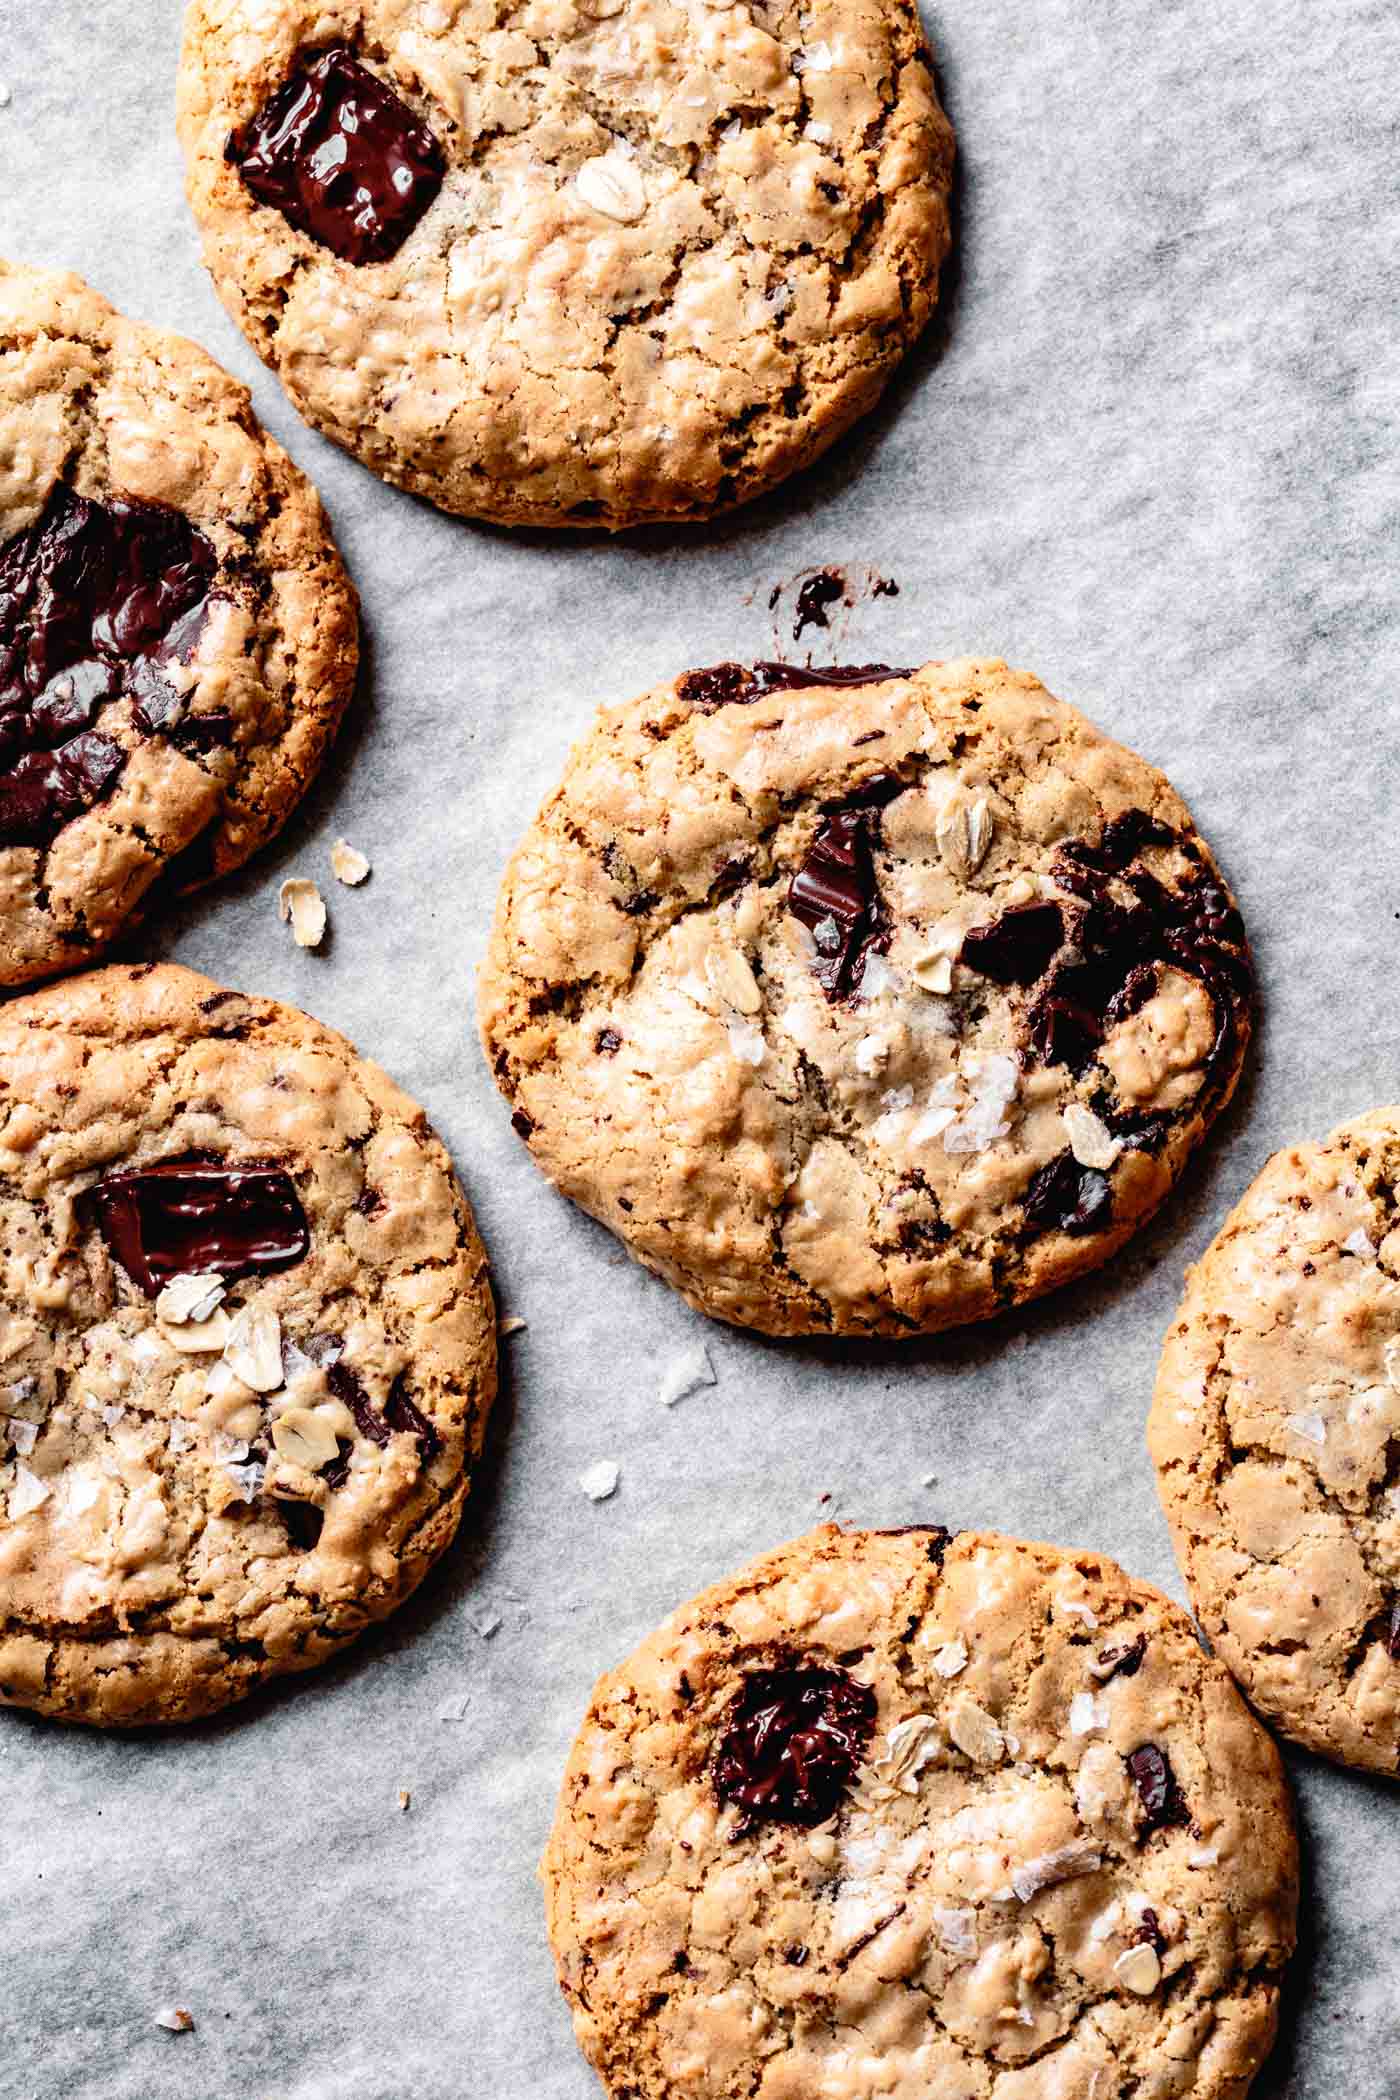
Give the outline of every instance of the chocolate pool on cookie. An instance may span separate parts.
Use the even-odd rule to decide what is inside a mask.
[[[484,1254],[448,1159],[417,1107],[342,1038],[295,1010],[225,990],[186,970],[168,966],[97,971],[13,1002],[0,1013],[0,1216],[4,1236],[0,1350],[0,1700],[72,1721],[125,1726],[194,1719],[235,1701],[269,1679],[314,1666],[403,1602],[454,1537],[495,1390],[495,1319]]]
[[[353,688],[358,658],[357,604],[315,492],[255,420],[247,393],[191,342],[126,320],[78,279],[0,263],[0,455],[8,462],[0,494],[0,985],[17,984],[91,961],[162,892],[182,892],[238,866],[280,827],[312,777]]]
[[[695,671],[599,718],[510,864],[479,985],[481,1038],[518,1133],[553,1180],[697,1305],[722,1318],[777,1334],[914,1335],[993,1315],[1105,1262],[1163,1199],[1235,1085],[1249,1041],[1252,966],[1240,914],[1186,808],[1164,777],[1021,672],[968,660],[919,669],[728,664]]]
[[[1177,1606],[1101,1557],[980,1534],[842,1532],[832,1525],[789,1544],[692,1600],[597,1686],[568,1764],[542,1871],[550,1938],[579,2044],[614,2100],[816,2100],[817,2095],[955,2100],[1241,2100],[1270,2047],[1295,1926],[1298,1852],[1278,1753]]]
[[[217,291],[305,416],[385,477],[453,512],[516,524],[623,527],[651,520],[700,518],[750,499],[815,458],[872,405],[933,312],[948,244],[953,135],[936,97],[930,56],[912,0],[818,0],[809,5],[612,0],[484,11],[415,0],[193,0],[187,18],[178,102],[191,201]]]

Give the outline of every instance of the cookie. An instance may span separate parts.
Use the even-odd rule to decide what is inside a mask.
[[[1290,1146],[1270,1159],[1187,1279],[1185,1296],[1162,1356],[1148,1435],[1162,1501],[1201,1625],[1255,1707],[1283,1733],[1326,1757],[1393,1775],[1400,1771],[1400,1203],[1400,1109],[1392,1106],[1342,1125],[1321,1142]]]
[[[407,1598],[454,1537],[495,1388],[495,1324],[486,1263],[467,1204],[423,1112],[343,1038],[293,1009],[223,989],[180,967],[109,968],[18,999],[0,1011],[0,1221],[4,1256],[0,1351],[0,1699],[67,1720],[121,1726],[195,1719],[240,1698],[268,1680],[324,1660]]]
[[[726,665],[689,674],[599,718],[510,865],[479,987],[482,1040],[519,1132],[557,1186],[612,1228],[642,1261],[712,1315],[777,1334],[917,1334],[988,1316],[1098,1266],[1162,1200],[1235,1083],[1248,1040],[1251,964],[1238,912],[1184,805],[1161,775],[1025,676],[996,662],[964,661],[910,671]]]
[[[315,491],[253,417],[248,393],[191,342],[127,320],[77,278],[0,263],[0,984],[18,984],[93,960],[160,891],[182,892],[240,865],[279,828],[312,778],[354,686],[358,652],[357,604]]]
[[[849,1533],[828,1526],[767,1556],[683,1607],[599,1686],[572,1752],[542,1870],[551,1942],[581,2048],[617,2100],[868,2100],[1180,2100],[1241,2100],[1274,2035],[1281,1971],[1294,1946],[1297,1863],[1289,1800],[1277,1752],[1178,1608],[1101,1557],[987,1535]]]
[[[873,403],[931,314],[947,249],[953,145],[913,0],[677,6],[670,0],[540,0],[499,12],[426,0],[192,0],[178,94],[189,194],[213,280],[228,309],[308,419],[384,477],[453,512],[515,524],[613,527],[702,517],[749,499],[815,459]]]

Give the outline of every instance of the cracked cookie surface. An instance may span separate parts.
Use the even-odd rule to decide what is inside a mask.
[[[315,491],[254,418],[247,391],[187,340],[127,320],[78,278],[0,262],[0,983],[17,984],[91,961],[162,892],[183,892],[241,865],[283,822],[313,777],[353,688],[358,656],[357,604]]]
[[[1148,1436],[1162,1501],[1202,1627],[1255,1706],[1284,1733],[1330,1759],[1394,1775],[1400,1770],[1400,1213],[1400,1108],[1390,1106],[1342,1125],[1321,1142],[1291,1146],[1271,1158],[1192,1271],[1160,1365]]]
[[[510,864],[478,990],[483,1044],[520,1134],[557,1186],[619,1234],[636,1256],[712,1315],[770,1332],[909,1335],[988,1316],[1100,1265],[1163,1199],[1236,1081],[1249,1039],[1251,967],[1242,924],[1187,810],[1164,777],[1025,675],[994,661],[959,661],[910,672],[729,665],[691,674],[600,716]]]
[[[305,415],[383,476],[452,511],[508,523],[623,526],[705,516],[748,499],[813,460],[872,405],[932,311],[948,243],[953,134],[939,105],[917,9],[909,0],[739,0],[735,5],[648,0],[530,0],[512,7],[462,0],[194,0],[187,19],[179,103],[191,201],[219,295]]]
[[[542,1870],[550,1937],[580,2045],[610,2093],[646,2100],[875,2100],[1240,2100],[1273,2040],[1281,1971],[1294,1946],[1297,1863],[1289,1800],[1278,1754],[1178,1608],[1101,1557],[985,1535],[845,1533],[827,1526],[761,1559],[686,1605],[598,1686],[569,1762]]]
[[[294,1009],[226,990],[182,968],[103,969],[13,1002],[0,1013],[0,1700],[74,1721],[123,1726],[199,1718],[268,1680],[322,1661],[408,1596],[454,1537],[495,1389],[495,1319],[485,1257],[449,1160],[418,1107],[341,1037]]]

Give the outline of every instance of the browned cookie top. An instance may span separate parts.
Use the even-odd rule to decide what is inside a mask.
[[[297,1011],[225,990],[181,968],[99,970],[9,1004],[0,1019],[0,1698],[67,1719],[120,1725],[188,1719],[230,1703],[270,1677],[309,1667],[392,1611],[454,1536],[495,1388],[494,1316],[484,1254],[448,1159],[419,1108],[339,1036]]]
[[[1296,1911],[1296,1843],[1278,1754],[1178,1608],[1101,1557],[982,1535],[854,1533],[826,1527],[767,1556],[690,1602],[599,1685],[571,1756],[542,1870],[551,1940],[581,2046],[617,2100],[930,2100],[1240,2100],[1269,2047]]]
[[[315,492],[254,419],[246,392],[191,342],[127,320],[77,278],[0,263],[0,984],[15,984],[93,959],[160,888],[183,890],[239,865],[278,828],[311,779],[353,687],[358,655],[357,604]]]
[[[599,716],[507,871],[479,991],[484,1046],[523,1139],[559,1186],[614,1229],[640,1258],[713,1314],[767,1331],[911,1334],[986,1316],[1102,1263],[1163,1197],[1235,1083],[1249,1038],[1250,963],[1242,925],[1213,860],[1169,782],[1027,676],[994,661],[813,672],[774,664],[698,671]]]
[[[1322,1141],[1286,1147],[1267,1163],[1195,1268],[1163,1352],[1149,1430],[1160,1492],[1202,1626],[1256,1707],[1282,1731],[1326,1756],[1389,1774],[1400,1772],[1400,1205],[1400,1110],[1390,1106],[1343,1124]]]
[[[387,477],[451,510],[512,523],[623,525],[706,514],[749,498],[815,457],[872,404],[932,310],[948,241],[953,135],[936,99],[928,50],[912,0],[714,0],[529,0],[504,12],[465,0],[194,0],[188,18],[179,100],[191,198],[219,294],[306,415]]]

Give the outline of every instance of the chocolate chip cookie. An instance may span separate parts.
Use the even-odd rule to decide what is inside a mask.
[[[883,2095],[973,2100],[1240,2100],[1272,2043],[1282,1971],[1294,1944],[1297,1860],[1288,1795],[1277,1752],[1176,1606],[1098,1556],[981,1535],[845,1533],[828,1526],[760,1560],[682,1608],[598,1687],[571,1756],[542,1870],[550,1936],[580,2045],[610,2094],[632,2100],[815,2100]]]
[[[312,777],[353,688],[358,654],[357,604],[315,492],[253,417],[247,392],[191,342],[127,320],[77,278],[0,263],[0,984],[17,984],[92,960],[161,891],[182,892],[240,865],[281,825]]]
[[[696,1305],[766,1332],[910,1335],[992,1315],[1104,1262],[1163,1198],[1235,1084],[1250,1032],[1251,965],[1242,922],[1212,858],[1170,783],[1028,677],[996,662],[964,661],[910,671],[725,665],[694,672],[600,717],[510,865],[479,987],[483,1044],[521,1135],[546,1173]]]
[[[321,1662],[405,1599],[454,1537],[494,1392],[495,1325],[485,1257],[449,1162],[420,1109],[344,1039],[295,1010],[232,992],[178,967],[111,968],[18,999],[0,1011],[0,1213],[4,1258],[0,1348],[0,1699],[68,1720],[120,1726],[194,1719],[237,1700],[268,1679]]]
[[[1201,1625],[1255,1707],[1285,1734],[1332,1759],[1393,1775],[1400,1771],[1400,1205],[1400,1108],[1384,1108],[1342,1125],[1321,1142],[1290,1146],[1270,1159],[1194,1270],[1163,1352],[1149,1432],[1161,1496]]]
[[[948,243],[953,142],[913,0],[675,6],[671,0],[532,0],[503,14],[421,0],[195,0],[188,13],[179,100],[190,196],[214,282],[230,311],[306,417],[383,476],[451,511],[510,524],[623,527],[650,520],[699,518],[749,499],[814,459],[871,406],[932,312]]]

